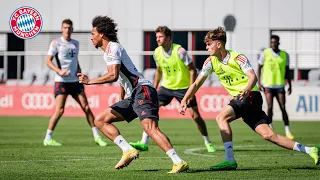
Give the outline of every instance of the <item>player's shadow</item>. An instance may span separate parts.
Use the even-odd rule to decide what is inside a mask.
[[[186,172],[189,173],[194,173],[209,172],[214,172],[229,171],[243,171],[258,170],[263,170],[260,168],[241,168],[243,169],[231,170],[219,170],[203,169],[190,169]]]

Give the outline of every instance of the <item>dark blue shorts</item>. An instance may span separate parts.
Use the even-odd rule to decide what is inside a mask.
[[[168,105],[172,100],[174,98],[175,98],[180,102],[181,102],[185,95],[188,89],[171,90],[161,86],[159,90],[158,91],[158,95],[159,103],[163,105],[164,106]],[[190,107],[196,107],[197,105],[196,97],[194,95],[194,97],[187,106]]]
[[[138,117],[139,117],[140,121],[146,118],[150,118],[155,120],[159,120],[159,112],[158,97],[156,89],[150,86],[138,86],[132,93],[131,97],[129,97],[110,106],[112,109],[119,113],[125,118],[128,123]]]
[[[252,91],[248,97],[243,101],[240,101],[238,96],[231,100],[229,104],[233,109],[237,118],[241,117],[246,124],[252,129],[255,130],[256,127],[261,124],[270,124],[271,122],[270,118],[268,117],[262,109],[263,100],[260,92],[256,91]]]
[[[78,82],[55,82],[54,87],[54,91],[55,97],[60,94],[72,95],[73,98],[76,98],[80,93],[84,92],[84,85]]]
[[[265,95],[266,94],[271,94],[272,96],[276,96],[278,94],[285,94],[285,90],[283,86],[282,88],[264,88]]]

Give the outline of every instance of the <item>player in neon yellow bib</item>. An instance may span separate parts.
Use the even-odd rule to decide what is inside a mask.
[[[184,115],[187,107],[187,101],[194,95],[204,82],[209,75],[214,72],[218,75],[220,82],[233,98],[227,106],[220,112],[216,118],[217,123],[219,127],[225,150],[225,160],[221,163],[211,166],[210,169],[215,170],[233,170],[237,168],[237,162],[235,161],[232,140],[232,131],[229,123],[238,118],[242,117],[243,121],[266,140],[285,148],[305,153],[310,155],[316,165],[319,164],[319,147],[307,147],[284,136],[275,133],[268,125],[270,120],[262,109],[262,97],[256,84],[257,82],[257,78],[255,73],[247,58],[243,54],[225,49],[226,39],[226,33],[222,27],[220,27],[212,31],[209,31],[205,37],[206,47],[210,54],[210,57],[205,62],[201,73],[190,87],[187,92],[180,105],[179,112]]]
[[[291,95],[291,79],[289,73],[289,55],[284,51],[279,49],[279,42],[280,38],[276,35],[272,35],[270,39],[270,48],[266,49],[261,55],[259,59],[259,64],[257,76],[258,76],[258,83],[260,90],[264,91],[266,98],[268,106],[267,114],[272,122],[273,110],[273,100],[275,96],[282,112],[283,121],[285,126],[285,132],[287,137],[294,140],[294,137],[290,131],[288,114],[287,114],[285,106],[285,80],[286,78],[289,86],[288,89],[288,94]],[[261,70],[263,67],[262,80],[262,86],[260,82]]]
[[[168,27],[164,26],[159,26],[156,30],[156,38],[158,45],[154,52],[154,58],[157,65],[157,69],[154,82],[154,87],[157,89],[162,77],[161,87],[158,91],[159,106],[165,106],[169,104],[174,97],[180,102],[189,88],[190,84],[192,84],[196,78],[196,70],[191,58],[188,56],[186,51],[181,45],[172,43],[172,38],[171,31]],[[196,123],[199,130],[203,137],[205,146],[206,146],[208,152],[215,152],[215,149],[213,147],[207,131],[206,125],[199,112],[197,103],[195,95],[193,96],[188,103],[188,108],[193,119]],[[149,137],[147,133],[143,132],[141,141],[135,143],[131,142],[130,144],[137,149],[144,151],[148,151],[148,141]]]

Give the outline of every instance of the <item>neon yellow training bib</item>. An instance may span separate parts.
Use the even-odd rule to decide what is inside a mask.
[[[280,54],[278,57],[274,57],[272,53],[272,49],[271,48],[267,48],[269,49],[264,50],[264,55],[265,59],[263,65],[262,81],[263,85],[272,86],[278,85],[280,86],[285,84],[285,74],[286,66],[287,56],[285,51],[280,50]]]
[[[158,65],[162,69],[163,75],[163,79],[161,85],[162,86],[168,89],[175,90],[181,89],[185,89],[189,88],[190,84],[190,73],[187,67],[184,63],[179,57],[178,53],[178,49],[182,46],[177,44],[172,44],[172,51],[171,56],[167,58],[167,57],[164,56],[164,50],[162,46],[160,46],[154,50],[154,55]]]
[[[240,53],[229,50],[230,56],[228,63],[226,65],[219,61],[219,59],[215,56],[210,56],[212,65],[214,71],[217,75],[221,83],[231,96],[236,96],[240,94],[240,91],[247,87],[249,80],[245,73],[242,71],[239,65],[236,61],[236,57],[242,54]],[[258,89],[257,85],[255,85],[252,90],[253,91],[257,91]]]

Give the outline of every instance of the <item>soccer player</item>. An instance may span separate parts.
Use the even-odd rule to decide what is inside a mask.
[[[257,85],[257,77],[251,65],[245,55],[241,54],[241,53],[225,49],[226,39],[226,33],[222,27],[218,27],[218,28],[207,33],[204,40],[206,44],[206,47],[210,54],[210,56],[204,63],[202,71],[193,84],[191,85],[181,103],[179,109],[180,113],[184,114],[187,108],[187,102],[198,90],[206,79],[211,73],[215,72],[219,78],[220,82],[233,98],[227,106],[220,112],[216,118],[220,131],[225,150],[225,160],[221,163],[211,166],[210,169],[215,170],[231,170],[237,168],[237,163],[234,156],[232,140],[232,131],[229,123],[238,118],[242,117],[243,121],[253,130],[260,135],[266,140],[284,148],[301,152],[308,154],[313,158],[315,165],[319,164],[319,147],[308,147],[292,140],[284,136],[275,133],[269,126],[270,120],[262,109],[262,104],[263,100]]]
[[[95,124],[103,134],[111,140],[122,149],[123,153],[122,157],[118,164],[114,168],[119,169],[125,167],[134,159],[138,158],[139,154],[139,151],[131,146],[121,135],[119,131],[115,125],[113,125],[114,122],[125,121],[129,122],[139,117],[143,128],[158,145],[169,156],[173,162],[173,169],[168,173],[177,173],[185,171],[188,169],[188,164],[181,159],[169,141],[167,137],[160,129],[158,125],[159,116],[158,113],[159,109],[157,92],[150,81],[146,80],[137,70],[131,59],[124,48],[118,43],[117,32],[117,26],[111,18],[107,16],[96,16],[92,22],[92,41],[95,47],[104,51],[104,59],[107,65],[108,72],[100,77],[94,79],[90,79],[84,74],[78,73],[79,82],[87,85],[107,83],[118,81],[127,96],[127,98],[114,104],[98,115],[95,120]]]
[[[154,57],[157,67],[157,69],[153,85],[157,89],[160,81],[163,75],[163,78],[160,89],[158,92],[159,106],[165,106],[169,104],[173,98],[176,98],[180,103],[191,83],[193,83],[197,76],[197,72],[191,58],[188,56],[186,51],[181,45],[172,43],[172,39],[171,30],[166,26],[160,26],[155,30],[156,36],[156,40],[159,47],[155,49],[153,57]],[[204,142],[208,152],[216,152],[212,145],[207,130],[206,125],[199,112],[197,103],[195,95],[188,102],[188,108],[191,115],[204,139]],[[135,143],[129,143],[134,147],[142,151],[148,151],[148,141],[149,137],[147,133],[143,131],[142,140]]]
[[[258,86],[260,90],[265,92],[265,94],[268,106],[267,114],[272,123],[273,109],[273,100],[275,96],[282,112],[282,117],[285,127],[285,132],[287,137],[294,140],[294,137],[290,131],[288,115],[285,108],[285,88],[284,90],[285,82],[286,78],[289,85],[288,90],[288,94],[290,95],[292,91],[291,84],[291,78],[289,74],[289,55],[284,51],[279,49],[280,41],[279,43],[280,38],[276,35],[272,35],[270,39],[270,48],[264,50],[259,59],[258,64],[258,70],[257,74],[258,78]],[[262,86],[261,83],[261,69],[263,69],[262,78]],[[273,126],[270,124],[271,128]]]
[[[61,146],[62,144],[57,142],[52,138],[53,132],[56,126],[58,121],[63,114],[66,100],[69,93],[77,101],[86,115],[87,120],[92,129],[94,140],[99,146],[106,146],[107,144],[100,136],[98,130],[94,125],[94,117],[88,104],[87,98],[84,91],[84,86],[78,82],[77,73],[81,71],[78,61],[79,43],[77,40],[71,39],[71,35],[73,31],[73,24],[70,19],[66,19],[62,21],[62,37],[56,39],[51,42],[46,63],[49,67],[57,73],[54,80],[55,82],[54,88],[55,100],[55,110],[53,115],[50,119],[48,127],[45,138],[43,142],[44,146]],[[58,67],[54,65],[52,61],[55,56]]]

